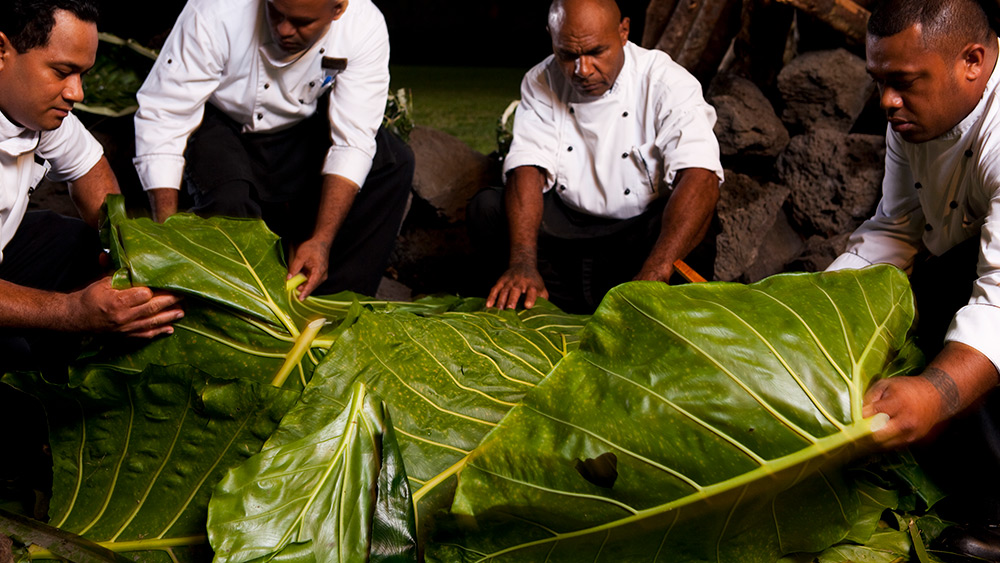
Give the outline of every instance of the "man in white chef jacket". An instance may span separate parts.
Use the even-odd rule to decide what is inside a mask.
[[[878,382],[867,392],[865,414],[888,413],[891,422],[874,436],[887,448],[912,444],[935,434],[942,424],[961,412],[968,413],[997,385],[1000,362],[1000,139],[998,40],[979,4],[973,0],[932,0],[925,2],[888,0],[879,5],[869,20],[867,43],[867,69],[879,88],[881,106],[889,119],[883,196],[874,217],[862,224],[849,239],[847,250],[829,267],[834,270],[887,262],[911,272],[918,312],[918,343],[931,361],[919,376],[890,378]],[[999,412],[990,403],[949,430],[953,438],[937,441],[933,448],[956,447],[955,455],[938,453],[935,457],[962,474],[948,479],[950,485],[981,487],[973,475],[986,474],[989,488],[971,492],[981,498],[1000,491],[992,485],[1000,468],[1000,434],[990,412]],[[970,444],[988,451],[973,463],[958,461]],[[1000,557],[1000,539],[997,535],[995,549],[985,557]],[[1000,504],[994,505],[991,518],[1000,524]]]
[[[17,370],[41,371],[51,382],[66,380],[66,367],[79,350],[79,333],[116,332],[146,337],[173,332],[170,323],[183,316],[173,296],[154,293],[146,288],[112,289],[109,278],[102,276],[99,258],[102,251],[96,229],[101,204],[107,194],[118,192],[118,186],[100,145],[70,111],[83,97],[81,74],[94,64],[98,42],[96,4],[91,0],[5,0],[0,3],[0,375]],[[41,491],[51,486],[51,455],[45,453],[45,418],[39,403],[0,382],[0,426],[8,434],[0,461],[0,481]],[[50,179],[68,182],[72,199],[83,220],[62,217],[50,211],[26,211],[34,187],[47,174]]]
[[[287,242],[290,255],[288,278],[302,273],[308,278],[298,288],[301,300],[315,291],[330,293],[346,289],[372,295],[377,287],[397,233],[412,182],[413,154],[400,140],[380,128],[387,98],[389,41],[383,16],[370,0],[191,0],[186,4],[138,96],[135,164],[141,181],[150,198],[155,218],[162,221],[177,211],[182,178],[193,203],[192,210],[202,215],[260,217]]]
[[[59,336],[73,333],[114,331],[149,337],[173,331],[169,324],[182,315],[174,296],[153,294],[148,288],[135,288],[122,291],[111,289],[110,278],[101,279],[100,248],[96,228],[105,195],[118,192],[118,186],[100,145],[70,111],[83,97],[81,75],[94,64],[97,49],[96,6],[91,0],[50,0],[42,3],[23,0],[7,0],[0,8],[0,374],[12,369],[58,368],[73,352]],[[46,173],[50,179],[69,182],[71,197],[84,221],[63,217],[49,211],[27,212],[31,192]]]
[[[571,311],[593,310],[610,287],[631,279],[669,281],[675,261],[689,254],[708,232],[723,177],[718,144],[713,132],[715,110],[704,101],[699,82],[662,52],[646,50],[628,41],[629,23],[612,0],[555,0],[550,9],[548,25],[554,54],[529,71],[523,80],[510,151],[504,161],[505,190],[483,190],[472,200],[467,218],[474,243],[499,262],[509,258],[507,269],[490,289],[487,305],[513,309],[522,298],[529,309],[540,296]],[[701,265],[703,275],[711,276],[712,259]]]

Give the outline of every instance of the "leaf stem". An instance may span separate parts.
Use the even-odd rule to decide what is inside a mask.
[[[319,332],[326,322],[326,318],[320,318],[309,322],[296,340],[284,363],[272,381],[273,387],[282,387],[287,378],[294,368],[300,362]]]
[[[184,547],[209,543],[206,535],[161,539],[146,540],[95,542],[102,547],[116,553],[160,550],[164,550],[175,547]],[[46,549],[33,545],[28,548],[32,560],[41,559],[61,559],[56,555]]]

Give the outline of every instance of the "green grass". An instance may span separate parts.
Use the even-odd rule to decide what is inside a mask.
[[[405,88],[410,89],[414,124],[439,129],[459,138],[474,149],[486,154],[496,150],[496,130],[497,121],[510,102],[519,98],[520,81],[527,69],[454,67],[392,66],[391,71],[391,89]]]

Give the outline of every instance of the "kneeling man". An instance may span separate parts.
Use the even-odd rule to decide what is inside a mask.
[[[610,288],[629,279],[669,281],[675,261],[686,257],[708,233],[723,176],[714,130],[715,110],[703,100],[700,83],[662,52],[646,50],[628,42],[629,20],[622,17],[614,0],[555,0],[550,7],[548,26],[554,54],[528,72],[523,81],[511,148],[504,162],[505,190],[483,190],[471,201],[467,217],[473,241],[489,256],[510,254],[508,267],[490,291],[487,305],[514,309],[523,295],[525,307],[532,307],[537,297],[548,298],[568,311],[592,311]],[[702,271],[710,275],[714,253],[710,252]]]

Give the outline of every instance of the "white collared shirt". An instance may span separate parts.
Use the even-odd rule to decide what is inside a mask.
[[[3,250],[16,233],[27,209],[30,192],[46,174],[53,181],[73,181],[85,175],[103,157],[103,148],[71,112],[56,130],[40,132],[29,130],[14,124],[0,111],[0,262],[3,262]],[[48,166],[37,163],[35,159],[36,154],[47,162]]]
[[[625,45],[625,63],[613,87],[600,98],[585,98],[575,92],[552,55],[528,72],[521,85],[521,102],[516,111],[512,146],[504,162],[504,174],[519,166],[538,166],[546,171],[545,190],[554,189],[567,205],[579,211],[602,217],[624,219],[640,215],[650,203],[671,187],[677,172],[687,168],[702,168],[715,172],[722,182],[723,176],[718,143],[713,131],[716,115],[713,107],[705,102],[699,82],[663,52],[646,50],[630,42]]]
[[[908,143],[888,127],[883,196],[873,218],[862,224],[850,237],[847,250],[828,269],[860,268],[877,263],[890,263],[910,272],[916,254],[925,248],[935,255],[940,255],[974,235],[981,238],[976,280],[969,303],[957,312],[945,337],[945,342],[959,342],[975,348],[1000,368],[1000,91],[1000,70],[994,68],[982,98],[973,111],[949,132],[926,143]]]
[[[332,144],[320,173],[341,175],[361,187],[370,170],[376,147],[374,138],[384,113],[389,81],[389,39],[383,16],[370,0],[352,0],[340,19],[332,22],[328,30],[311,48],[296,56],[282,58],[276,54],[265,17],[263,0],[190,0],[181,13],[148,77],[138,93],[139,109],[135,116],[137,156],[134,160],[143,188],[180,188],[187,140],[202,120],[205,102],[210,102],[240,124],[244,132],[266,132],[283,130],[315,113],[319,96],[330,89],[329,119]],[[347,59],[345,71],[323,71],[322,58]]]

